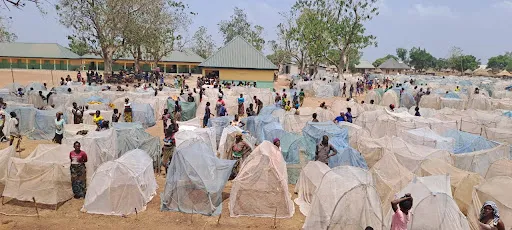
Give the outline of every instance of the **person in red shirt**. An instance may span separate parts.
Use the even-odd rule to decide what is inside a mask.
[[[85,164],[87,161],[87,154],[80,149],[81,145],[78,141],[74,143],[74,150],[70,152],[69,156],[71,161],[71,165],[70,167],[72,187],[75,199],[85,198],[86,192],[86,168]]]
[[[394,212],[394,213],[392,217],[391,230],[407,230],[407,225],[409,221],[409,212],[413,205],[413,199],[411,195],[412,194],[407,193],[405,196],[399,199],[391,201],[391,205]]]

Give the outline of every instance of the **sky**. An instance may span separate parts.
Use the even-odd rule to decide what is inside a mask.
[[[473,54],[485,64],[489,57],[499,55],[512,50],[512,21],[510,17],[512,13],[512,0],[378,0],[380,14],[366,24],[368,34],[377,36],[378,47],[369,47],[363,50],[363,59],[371,61],[389,54],[395,54],[398,47],[409,49],[415,47],[422,47],[438,58],[447,58],[451,47],[456,46],[462,48],[465,54]],[[276,40],[277,36],[276,26],[283,20],[279,13],[289,11],[295,0],[185,0],[191,10],[197,13],[193,18],[193,22],[187,31],[190,38],[199,26],[205,26],[213,37],[218,47],[222,46],[223,40],[218,28],[218,23],[222,20],[228,20],[233,13],[233,8],[238,7],[244,9],[251,23],[260,25],[265,28],[263,36],[266,41]],[[18,42],[39,42],[58,43],[67,47],[67,36],[71,32],[60,24],[52,3],[57,0],[48,0],[43,7],[46,13],[42,14],[36,7],[30,4],[21,9],[0,10],[0,14],[12,18],[9,23],[10,28],[18,37]],[[268,53],[268,48],[264,51]]]

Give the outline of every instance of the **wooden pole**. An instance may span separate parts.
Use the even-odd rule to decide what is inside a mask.
[[[34,196],[32,199],[34,203],[34,206],[36,210],[37,216],[39,219],[39,214],[37,204]]]
[[[220,221],[222,214],[219,214],[218,220],[217,221],[217,225],[220,225]]]
[[[15,82],[14,77],[12,66],[11,64],[11,73],[13,85],[13,89],[15,93],[17,89],[14,89],[15,86],[14,85]]]
[[[272,228],[276,229],[277,227],[276,223],[277,219],[277,206],[275,210],[274,220],[274,224]]]
[[[138,218],[138,213],[136,207],[135,209],[136,217],[136,221]]]

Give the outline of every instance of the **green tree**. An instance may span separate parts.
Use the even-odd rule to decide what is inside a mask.
[[[342,73],[346,67],[347,56],[350,49],[360,50],[371,45],[377,45],[375,36],[366,34],[365,22],[369,21],[378,14],[377,0],[360,0],[356,1],[350,0],[346,1],[338,0],[298,0],[293,8],[302,13],[312,14],[313,19],[307,21],[314,22],[311,31],[322,30],[318,35],[312,36],[306,40],[307,45],[312,44],[316,47],[318,42],[323,43],[321,46],[314,48],[315,52],[323,53],[324,58],[331,63],[335,63],[339,72]],[[328,54],[331,49],[337,50],[340,54],[338,60],[331,60]],[[318,56],[315,54],[309,54],[309,56]],[[317,39],[319,36],[321,40]]]
[[[403,62],[408,64],[409,62],[407,55],[408,53],[407,49],[403,48],[397,48],[396,50],[396,54],[399,59]]]
[[[440,70],[448,68],[449,66],[448,60],[443,58],[438,58],[440,59],[436,59],[435,64],[435,68],[437,71],[441,71]]]
[[[5,19],[0,15],[0,42],[14,42],[17,38],[17,37],[14,33],[10,32]]]
[[[271,55],[267,55],[267,58],[271,61],[277,66],[279,67],[284,64],[291,61],[291,58],[289,54],[284,48],[281,44],[280,44],[274,40],[272,40],[267,43],[272,51]]]
[[[285,52],[293,59],[298,66],[300,73],[303,73],[306,65],[307,57],[307,45],[304,36],[305,32],[303,26],[299,27],[297,24],[297,18],[296,12],[292,10],[288,13],[281,13],[283,20],[277,27],[278,33],[279,43],[281,43]]]
[[[70,36],[68,36],[69,43],[68,45],[70,50],[80,56],[82,56],[89,53],[89,48],[86,42],[74,38]]]
[[[386,61],[391,58],[396,59],[394,60],[398,60],[398,57],[394,56],[395,55],[388,54],[387,56],[380,58],[373,62],[372,65],[377,68]]]
[[[416,70],[420,71],[425,70],[428,68],[435,67],[436,59],[429,53],[424,49],[422,49],[418,47],[413,47],[409,52],[410,60],[410,64],[415,67]]]
[[[476,56],[470,55],[466,55],[464,54],[462,49],[458,47],[452,47],[450,52],[450,56],[448,60],[449,66],[451,68],[457,70],[462,73],[463,72],[468,69],[473,70],[477,69],[480,64],[480,60],[475,57]]]
[[[208,34],[207,28],[203,26],[201,26],[195,33],[193,37],[193,43],[192,50],[197,54],[206,59],[207,58],[212,55],[215,49],[215,44],[210,34]]]
[[[234,8],[234,13],[229,20],[223,20],[218,24],[220,32],[221,32],[224,38],[224,44],[226,44],[236,37],[236,36],[240,36],[247,40],[251,44],[258,50],[260,51],[264,48],[265,40],[261,37],[264,29],[261,25],[254,25],[248,21],[247,15],[244,10],[237,7]]]
[[[488,68],[492,68],[494,70],[503,70],[507,68],[512,62],[512,55],[497,55],[499,56],[492,57],[488,59],[487,66]]]
[[[105,76],[110,75],[114,59],[114,55],[122,49],[126,42],[125,33],[134,19],[140,17],[153,6],[154,1],[148,0],[119,0],[97,1],[67,0],[59,0],[56,5],[56,9],[62,24],[71,30],[73,38],[86,42],[91,52],[100,56],[104,59]]]

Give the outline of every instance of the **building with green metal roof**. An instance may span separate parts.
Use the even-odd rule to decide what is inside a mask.
[[[253,46],[240,36],[237,36],[223,47],[198,66],[202,68],[203,75],[208,75],[212,74],[218,76],[221,81],[242,81],[257,82],[257,87],[273,88],[274,74],[279,68],[266,58],[264,54],[257,50]]]
[[[102,71],[104,66],[103,62],[103,58],[97,55],[89,54],[82,56],[76,54],[67,48],[55,43],[0,43],[0,68],[31,69],[64,70],[91,70]],[[168,73],[202,73],[198,65],[205,60],[190,50],[186,50],[180,51],[173,51],[159,62],[157,66],[148,61],[141,61],[140,65],[143,71],[149,71],[157,67]],[[134,64],[134,57],[124,57],[116,59],[113,66],[113,70],[116,71],[123,69],[133,68]]]

